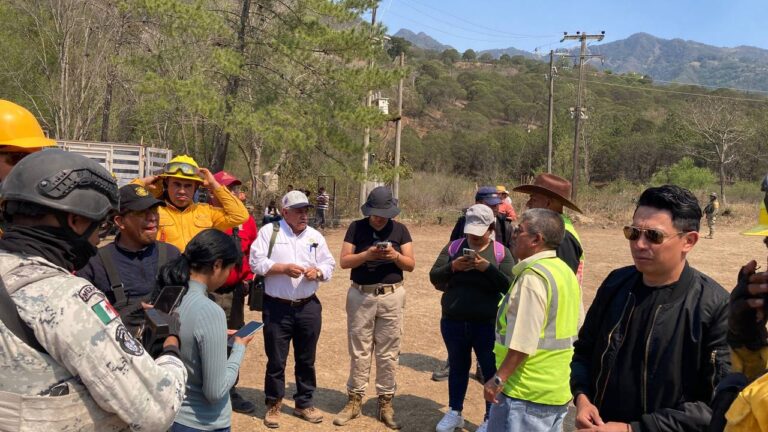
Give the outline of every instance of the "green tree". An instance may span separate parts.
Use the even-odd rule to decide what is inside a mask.
[[[457,50],[453,48],[450,48],[445,50],[441,53],[440,58],[442,62],[449,65],[454,63],[460,60],[461,56]]]
[[[477,59],[477,55],[475,51],[472,49],[467,49],[462,55],[462,59],[466,61],[474,61]]]
[[[397,57],[402,53],[408,54],[409,51],[412,45],[410,42],[403,38],[394,36],[389,39],[387,51],[388,55],[393,59]]]
[[[714,183],[716,178],[712,172],[706,168],[696,167],[693,160],[688,157],[684,157],[683,159],[655,173],[651,179],[651,183],[655,185],[669,184],[673,184],[690,189],[701,189]]]
[[[479,61],[485,63],[492,63],[494,60],[492,54],[486,52],[486,53],[481,54],[479,58]]]

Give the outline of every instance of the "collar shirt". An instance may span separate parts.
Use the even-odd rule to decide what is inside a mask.
[[[297,236],[284,220],[280,220],[280,229],[276,237],[271,257],[267,257],[270,241],[273,231],[273,224],[267,224],[260,229],[256,240],[251,247],[249,263],[254,274],[265,275],[277,263],[292,263],[307,269],[314,267],[318,268],[322,274],[322,282],[330,279],[336,264],[324,238],[318,231],[309,226]],[[313,296],[319,287],[318,281],[309,281],[303,275],[297,278],[292,278],[283,274],[265,276],[265,292],[268,296],[290,300],[298,300]]]

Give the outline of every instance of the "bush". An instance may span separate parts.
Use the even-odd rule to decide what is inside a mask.
[[[709,170],[705,168],[696,167],[693,160],[689,157],[685,157],[678,162],[662,169],[653,174],[650,183],[656,186],[664,184],[674,184],[691,190],[703,188],[715,182],[717,177]]]

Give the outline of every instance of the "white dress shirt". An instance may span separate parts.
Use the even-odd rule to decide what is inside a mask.
[[[257,238],[251,246],[249,264],[254,274],[266,275],[275,263],[291,263],[296,264],[306,269],[313,267],[318,268],[322,274],[322,282],[330,279],[336,264],[324,238],[318,231],[309,226],[297,236],[283,219],[281,220],[271,257],[267,258],[268,249],[273,230],[272,224],[267,224],[260,229]],[[312,281],[308,280],[302,275],[297,278],[292,278],[283,274],[265,276],[265,293],[269,296],[289,300],[300,300],[311,296],[317,291],[319,284],[318,280]]]

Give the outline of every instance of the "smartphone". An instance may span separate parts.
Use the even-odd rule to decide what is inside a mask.
[[[376,243],[376,247],[380,250],[384,250],[388,248],[391,244],[389,241],[381,241]]]
[[[161,312],[170,313],[180,304],[185,290],[185,286],[167,286],[163,287],[153,304],[155,309]]]
[[[249,336],[262,328],[264,324],[258,321],[250,321],[242,327],[233,335],[228,338],[228,346],[233,346],[235,337],[241,337],[241,338]]]
[[[463,248],[463,256],[467,258],[473,259],[476,257],[477,253],[476,251],[470,248]]]

